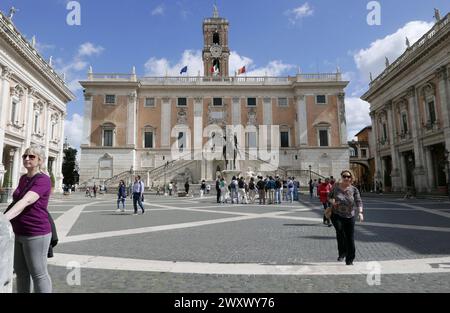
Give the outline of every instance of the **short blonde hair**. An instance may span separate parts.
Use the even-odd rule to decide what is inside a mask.
[[[39,170],[44,173],[47,173],[47,167],[45,163],[46,158],[45,157],[45,153],[43,149],[39,146],[36,145],[32,145],[25,150],[24,154],[30,154],[35,155],[41,160],[39,161],[38,162]]]

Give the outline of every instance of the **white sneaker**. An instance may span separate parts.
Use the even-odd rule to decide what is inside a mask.
[[[121,212],[124,213],[125,211],[125,209],[122,209]]]
[[[120,209],[118,209],[116,210],[117,213],[120,213],[121,211]],[[123,212],[123,211],[122,211]]]

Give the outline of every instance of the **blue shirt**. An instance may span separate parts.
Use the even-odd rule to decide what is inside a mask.
[[[142,181],[138,181],[134,183],[133,188],[133,193],[142,193],[144,188],[144,185]]]

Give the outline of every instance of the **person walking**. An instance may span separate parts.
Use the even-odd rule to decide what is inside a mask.
[[[221,194],[220,202],[223,203],[227,203],[228,195],[228,188],[227,183],[223,177],[220,180],[219,187],[220,185],[220,196]]]
[[[275,182],[272,176],[269,176],[269,177],[266,183],[266,186],[268,194],[268,204],[273,204],[274,202],[274,196],[275,186]]]
[[[216,180],[216,183],[215,187],[216,189],[217,203],[221,203],[221,193],[220,182],[221,180],[219,176]]]
[[[239,203],[238,188],[238,182],[236,177],[234,175],[230,184],[231,200],[232,205],[234,203],[234,199],[236,199],[236,203],[238,204]]]
[[[31,286],[30,275],[33,282],[34,293],[52,293],[52,283],[48,272],[47,263],[47,259],[52,238],[52,228],[49,219],[48,204],[51,193],[51,180],[45,170],[45,157],[44,152],[39,146],[32,146],[26,149],[22,157],[23,163],[23,167],[27,170],[27,174],[23,175],[20,179],[17,189],[13,192],[13,202],[5,213],[5,218],[10,221],[15,235],[14,258],[14,270],[16,274],[17,293],[30,293]]]
[[[134,215],[138,215],[138,211],[137,204],[138,204],[142,211],[142,214],[145,214],[145,211],[142,202],[144,190],[144,185],[142,181],[141,182],[141,178],[139,175],[135,177],[135,181],[133,185],[133,201],[134,211]]]
[[[125,199],[127,198],[125,182],[122,180],[121,180],[118,187],[118,193],[117,208],[116,212],[125,212]],[[122,202],[122,209],[120,209],[120,202]]]
[[[97,191],[97,187],[94,183],[93,190],[94,196],[96,199]]]
[[[173,188],[173,184],[171,181],[168,186],[169,192],[169,196],[172,196]]]
[[[316,198],[318,197],[317,188],[318,190],[318,183],[316,179],[315,179],[313,183],[313,197]]]
[[[190,184],[189,186],[189,181],[187,180],[185,184],[185,188],[186,196],[188,196],[189,192]]]
[[[201,184],[200,193],[200,197],[203,197],[205,195],[206,191],[206,184],[205,180],[202,180]]]
[[[349,170],[344,170],[341,174],[341,182],[336,184],[329,194],[328,199],[331,205],[331,220],[336,230],[338,249],[338,261],[344,261],[344,257],[347,265],[352,265],[355,258],[355,248],[354,235],[355,217],[358,216],[359,221],[363,222],[363,204],[361,199],[359,190],[351,184],[355,175]]]
[[[327,225],[329,227],[333,226],[332,225],[331,220],[327,218],[325,213],[328,207],[329,207],[328,196],[331,190],[331,186],[329,178],[326,178],[324,182],[319,185],[318,190],[320,201],[322,203],[324,211],[323,220],[323,224]]]
[[[313,184],[313,180],[312,179],[309,181],[309,185],[310,199],[314,198],[313,197],[313,188],[314,190],[313,186],[314,188]]]

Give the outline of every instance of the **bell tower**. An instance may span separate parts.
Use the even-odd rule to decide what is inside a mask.
[[[203,22],[203,28],[204,46],[202,55],[204,67],[204,77],[229,77],[229,61],[230,51],[228,45],[228,35],[229,23],[226,19],[219,17],[218,9],[214,5],[213,17],[205,19]]]

